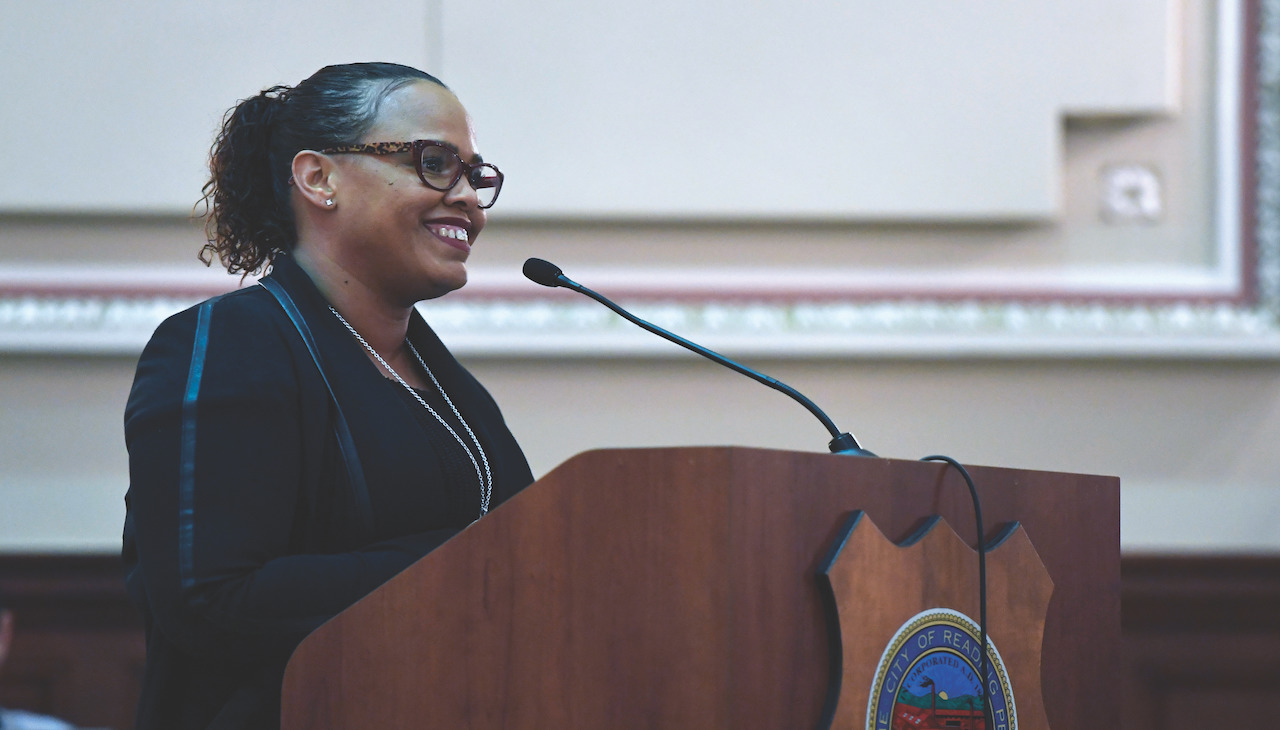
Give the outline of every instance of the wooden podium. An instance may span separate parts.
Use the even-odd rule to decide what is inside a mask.
[[[819,570],[857,511],[890,541],[903,541],[937,515],[969,545],[977,544],[969,493],[959,475],[945,464],[727,447],[593,451],[568,461],[313,633],[301,644],[289,664],[283,686],[283,730],[355,728],[487,728],[496,729],[710,728],[807,730],[823,723],[838,666]],[[1043,693],[1043,711],[1018,718],[1020,727],[1087,730],[1119,725],[1119,484],[1116,478],[973,467],[989,536],[1017,520],[1052,581],[1038,625],[1034,611],[1019,607],[1021,568],[1010,568],[989,611],[989,636],[1003,652],[1020,632],[1044,633],[1040,656],[1005,658],[1023,679],[1012,690],[1020,699]],[[939,578],[876,569],[900,549],[890,544],[882,562],[855,539],[845,549],[862,563],[849,563],[846,594],[892,618],[899,596],[922,597]],[[889,637],[861,635],[858,605],[842,606],[838,630],[848,647],[863,641],[865,655],[879,657]],[[846,684],[834,727],[867,727],[867,695]],[[977,606],[966,596],[956,608],[977,619]],[[977,586],[977,569],[952,581]],[[907,603],[901,621],[916,611]]]

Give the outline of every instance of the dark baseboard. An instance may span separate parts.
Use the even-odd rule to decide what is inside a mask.
[[[1203,730],[1207,728],[1266,727],[1280,700],[1280,570],[1280,556],[1230,556],[1210,557],[1126,556],[1122,561],[1122,638],[1125,648],[1123,726],[1128,730]]]
[[[1280,556],[1149,556],[1133,555],[1122,558],[1122,629],[1146,632],[1191,629],[1201,632],[1213,630],[1231,632],[1254,631],[1271,632],[1280,631]]]
[[[122,730],[132,727],[145,659],[145,650],[141,617],[129,602],[123,583],[123,570],[119,555],[0,554],[0,593],[15,616],[15,638],[12,651],[0,675],[0,705],[51,714],[85,727],[106,727]]]
[[[1223,727],[1248,727],[1280,705],[1280,660],[1280,556],[1160,556],[1132,555],[1122,558],[1123,717],[1116,722],[1129,730],[1186,730]],[[0,554],[0,590],[17,616],[18,630],[10,661],[0,673],[0,705],[18,706],[63,717],[82,725],[126,729],[131,727],[145,656],[141,622],[124,589],[118,555]]]

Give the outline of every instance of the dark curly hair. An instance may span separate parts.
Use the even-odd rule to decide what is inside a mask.
[[[355,63],[326,66],[294,87],[276,85],[240,102],[227,112],[211,150],[210,178],[203,188],[206,243],[198,257],[209,266],[215,255],[230,273],[256,273],[269,267],[279,253],[290,251],[298,241],[288,185],[293,157],[300,151],[357,143],[373,124],[383,100],[394,90],[421,79],[447,88],[438,78],[414,68],[394,63]]]

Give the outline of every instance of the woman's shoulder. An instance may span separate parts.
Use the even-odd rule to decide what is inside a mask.
[[[277,340],[283,335],[286,340],[297,330],[290,317],[299,315],[305,321],[314,318],[323,307],[323,299],[305,274],[289,256],[282,256],[273,266],[269,275],[259,282],[206,300],[174,314],[164,320],[154,332],[153,341],[174,338],[188,344],[200,334],[212,337],[228,337],[251,344],[267,344],[255,340],[258,336]]]
[[[288,348],[289,320],[274,299],[261,286],[253,285],[211,298],[173,314],[163,320],[153,333],[142,354],[142,361],[175,357],[189,359],[193,350],[208,348],[216,344],[219,349],[240,348],[264,354],[280,348]]]
[[[179,395],[188,384],[193,372],[201,372],[205,383],[214,384],[225,377],[235,381],[237,386],[270,393],[288,389],[286,381],[292,377],[295,344],[291,340],[289,321],[269,293],[255,285],[214,297],[169,316],[158,326],[139,358],[131,400],[143,400],[146,394]]]
[[[273,313],[269,310],[276,304],[261,286],[255,284],[212,297],[172,314],[165,318],[157,328],[153,336],[172,336],[184,333],[194,333],[199,326],[202,317],[210,321],[215,312],[219,319],[230,318],[237,320],[245,320],[243,324],[248,327],[264,319],[270,319]]]

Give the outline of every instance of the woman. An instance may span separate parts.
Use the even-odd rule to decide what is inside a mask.
[[[328,66],[293,88],[275,86],[231,109],[212,151],[206,262],[216,254],[231,273],[271,270],[261,283],[208,301],[163,322],[142,355],[124,418],[131,473],[124,541],[128,589],[147,620],[147,665],[138,728],[253,728],[278,726],[280,680],[290,652],[306,634],[533,481],[527,463],[489,394],[458,364],[414,309],[415,302],[452,292],[466,283],[466,260],[503,181],[496,167],[481,163],[468,114],[437,78],[395,63]]]

